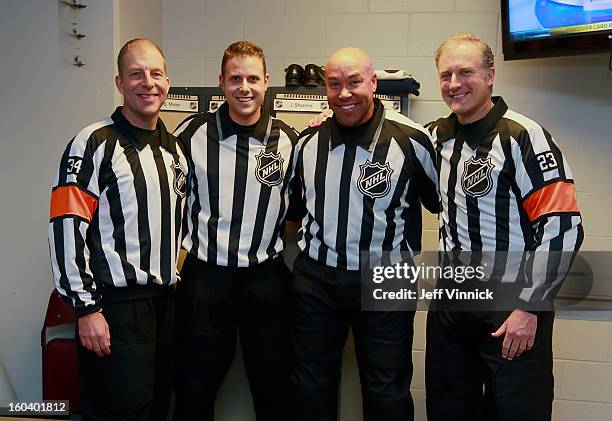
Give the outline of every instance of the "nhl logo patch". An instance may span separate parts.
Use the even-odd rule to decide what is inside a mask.
[[[276,153],[267,153],[262,150],[256,157],[257,161],[255,172],[257,180],[262,183],[271,187],[281,184],[283,177],[283,163],[284,161],[281,156],[280,152]]]
[[[494,167],[490,157],[472,157],[464,163],[464,169],[461,181],[462,188],[465,194],[475,198],[484,196],[490,192],[493,186],[493,182],[491,174]]]
[[[377,162],[371,162],[370,160],[366,160],[365,164],[360,164],[360,175],[357,181],[358,188],[362,194],[374,198],[384,197],[390,191],[391,185],[391,175],[394,171],[387,162],[383,165]]]
[[[187,186],[186,181],[186,174],[179,162],[173,162],[170,167],[173,171],[174,177],[173,187],[175,192],[179,197],[184,198],[186,195],[186,190]]]

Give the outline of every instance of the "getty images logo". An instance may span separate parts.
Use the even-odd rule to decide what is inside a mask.
[[[444,279],[445,280],[452,280],[460,284],[468,280],[482,280],[485,276],[485,270],[484,266],[430,266],[423,263],[416,265],[405,262],[387,266],[377,266],[373,267],[372,281],[377,284],[383,283],[385,280],[398,279],[404,280],[414,284],[420,278],[430,280]]]

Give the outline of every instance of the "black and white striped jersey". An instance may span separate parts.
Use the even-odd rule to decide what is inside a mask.
[[[63,155],[52,192],[49,229],[48,233],[53,274],[59,293],[70,298],[77,315],[81,316],[97,311],[102,305],[103,297],[118,299],[135,298],[157,294],[167,286],[177,283],[176,262],[180,246],[183,213],[186,191],[187,160],[176,139],[168,133],[160,119],[156,130],[146,131],[133,126],[123,117],[120,106],[108,119],[87,126],[69,143]]]
[[[263,112],[250,136],[240,136],[241,128],[230,120],[227,104],[223,104],[216,112],[197,114],[190,117],[178,127],[175,133],[185,146],[189,161],[188,234],[183,243],[188,252],[199,259],[217,265],[231,267],[249,267],[279,256],[284,247],[283,237],[284,223],[289,203],[290,181],[294,173],[297,133],[285,123]]]
[[[339,126],[334,118],[327,119],[321,126],[305,130],[301,135],[297,174],[306,211],[298,237],[299,248],[312,258],[325,265],[350,270],[360,270],[360,252],[402,251],[414,254],[420,251],[422,226],[421,201],[432,212],[438,212],[437,179],[434,163],[434,152],[428,132],[422,127],[399,113],[385,110],[381,103],[375,98],[375,113],[372,119],[362,127],[350,129]]]
[[[502,98],[495,97],[493,109],[480,121],[460,126],[454,114],[431,123],[428,127],[435,141],[442,208],[440,220],[440,250],[489,251],[577,251],[583,239],[583,232],[580,213],[575,198],[575,186],[569,165],[548,131],[534,121],[509,109]],[[526,282],[520,297],[525,302],[544,298],[561,285],[565,273],[561,268],[554,279],[546,279],[516,270],[509,272],[515,279],[503,279],[502,282]],[[542,265],[552,264],[543,260]],[[524,276],[528,279],[517,279]]]

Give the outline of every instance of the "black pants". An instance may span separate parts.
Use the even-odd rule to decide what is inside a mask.
[[[188,255],[182,270],[182,279],[177,290],[177,348],[174,419],[182,421],[213,420],[215,399],[234,358],[238,331],[240,336],[245,366],[258,421],[286,420],[286,393],[288,381],[289,353],[287,302],[287,292],[290,274],[282,259],[276,259],[251,268],[230,268],[208,264]]]
[[[396,421],[413,420],[414,412],[410,389],[412,374],[412,345],[414,312],[361,312],[361,281],[359,272],[336,269],[322,265],[301,253],[294,264],[294,277],[292,285],[292,322],[291,329],[292,349],[294,358],[291,375],[291,421],[325,421],[337,419],[339,384],[342,352],[350,326],[352,327],[362,390],[364,421]]]
[[[466,312],[442,310],[428,312],[426,339],[427,343],[426,360],[426,400],[428,421],[517,421],[546,421],[551,419],[553,395],[552,352],[552,332],[555,313],[545,312],[538,314],[538,324],[533,348],[510,361],[501,357],[502,338],[494,338],[489,335],[500,327],[510,312]]]
[[[105,303],[103,313],[109,326],[111,339],[111,352],[109,356],[100,357],[83,347],[77,339],[77,348],[82,406],[84,413],[84,420],[105,420],[162,421],[166,419],[171,393],[174,352],[175,302],[174,292],[161,297],[111,303]]]

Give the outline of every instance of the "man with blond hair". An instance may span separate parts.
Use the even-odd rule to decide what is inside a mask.
[[[583,230],[571,171],[562,153],[547,130],[536,122],[509,109],[502,98],[491,96],[495,74],[493,53],[485,42],[471,34],[456,34],[444,41],[435,52],[441,95],[453,113],[428,125],[435,142],[438,165],[441,205],[440,224],[440,251],[456,255],[460,252],[472,253],[470,260],[493,255],[485,283],[478,282],[476,286],[489,288],[496,293],[494,301],[488,304],[473,302],[474,307],[466,308],[464,303],[449,300],[429,309],[427,321],[426,384],[428,421],[518,420],[525,421],[551,420],[553,393],[552,356],[553,300],[583,239]]]
[[[57,290],[72,306],[77,317],[79,379],[84,420],[166,420],[172,385],[175,314],[174,287],[178,279],[176,265],[180,243],[186,185],[187,161],[178,140],[166,131],[158,115],[169,88],[164,55],[155,43],[146,39],[135,39],[126,43],[117,55],[118,74],[115,78],[116,87],[123,96],[123,104],[107,119],[87,126],[74,137],[65,150],[51,196],[49,241],[53,273]]]
[[[249,40],[231,43],[224,52],[219,80],[226,101],[216,112],[193,115],[181,124],[175,133],[185,145],[189,159],[188,234],[183,244],[189,253],[181,272],[182,281],[177,291],[177,317],[176,420],[213,420],[215,399],[234,358],[238,333],[257,419],[270,421],[286,419],[286,394],[289,368],[287,290],[290,274],[282,258],[285,218],[289,207],[290,181],[294,173],[297,136],[293,129],[267,113],[263,105],[269,78],[262,49]]]

